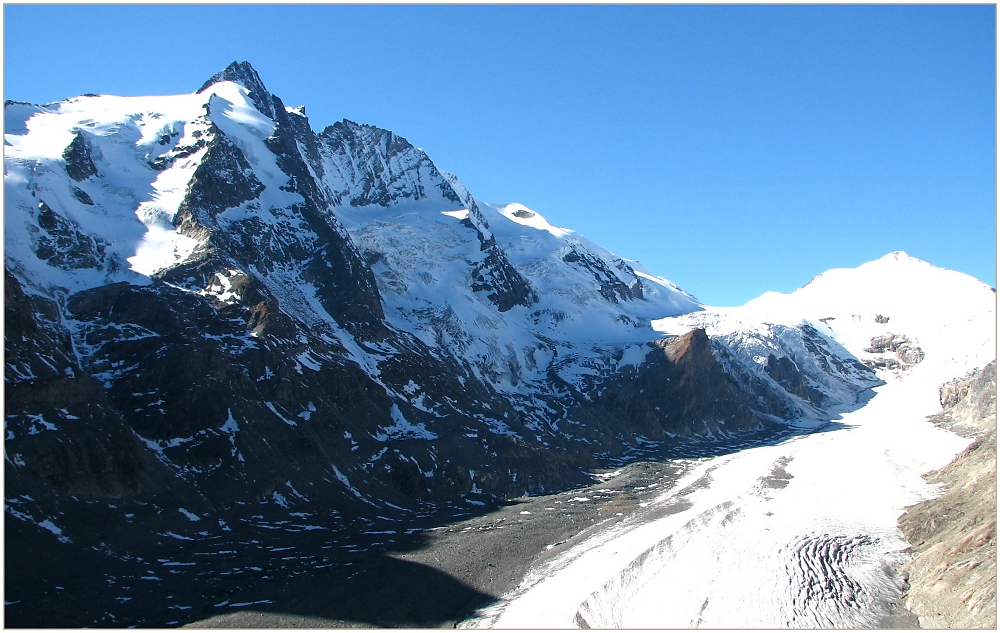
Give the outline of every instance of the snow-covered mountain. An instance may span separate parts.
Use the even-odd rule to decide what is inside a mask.
[[[933,333],[901,326],[927,306],[964,306],[978,288],[920,289],[927,305],[864,303],[854,324],[855,286],[834,270],[797,292],[781,318],[760,318],[753,304],[739,311],[710,310],[672,283],[517,204],[487,204],[394,132],[344,120],[315,133],[302,107],[285,107],[246,62],[232,64],[191,94],[155,97],[87,95],[47,105],[5,102],[5,460],[8,539],[41,547],[51,540],[81,568],[115,566],[115,578],[141,579],[144,556],[172,561],[178,547],[216,548],[239,538],[258,576],[290,565],[262,535],[373,541],[373,526],[440,512],[469,512],[510,497],[537,494],[589,482],[591,469],[657,451],[709,451],[749,437],[775,438],[824,424],[833,409],[859,406],[869,389],[934,347]],[[137,599],[106,608],[112,595],[55,624],[168,623],[167,614]],[[25,625],[58,597],[38,589],[55,581],[8,548],[8,567],[24,573],[22,605],[6,613]],[[785,306],[777,296],[756,301],[769,314]],[[189,582],[195,572],[179,564],[170,582]],[[204,573],[220,582],[229,571],[213,566]],[[835,289],[849,300],[822,303]],[[876,284],[885,271],[863,272]]]
[[[263,460],[246,460],[244,452],[272,453],[276,442],[299,442],[305,427],[321,434],[309,454],[334,453],[320,469],[352,480],[383,479],[406,494],[530,494],[581,479],[580,468],[594,465],[595,454],[621,454],[636,444],[635,436],[689,435],[688,419],[665,424],[653,414],[630,426],[594,400],[627,368],[638,369],[652,352],[650,319],[701,309],[697,301],[679,288],[519,205],[495,206],[477,201],[455,177],[438,169],[427,155],[390,131],[343,121],[315,134],[301,108],[288,108],[266,90],[253,68],[244,63],[230,65],[193,94],[164,97],[85,96],[45,106],[7,103],[5,261],[12,287],[49,311],[46,322],[64,342],[65,368],[53,360],[39,369],[12,347],[8,385],[40,380],[48,374],[96,378],[137,443],[135,450],[192,482],[216,472],[247,480]],[[10,452],[30,428],[73,427],[58,408],[9,415]],[[554,444],[574,455],[551,482],[531,473],[536,454]],[[490,472],[497,442],[512,443],[525,453],[490,482],[474,483],[469,471]],[[733,431],[758,428],[756,412],[742,411]],[[378,464],[396,440],[408,447],[394,463]],[[353,400],[339,393],[346,383],[367,395]],[[164,358],[180,368],[164,375]],[[279,450],[271,460],[288,463]]]
[[[709,335],[760,375],[768,374],[782,384],[782,367],[796,366],[807,379],[801,388],[820,404],[826,404],[844,385],[853,383],[855,376],[867,380],[859,364],[875,370],[881,380],[898,381],[905,375],[912,381],[915,375],[926,382],[926,398],[936,398],[938,387],[955,378],[981,368],[996,358],[996,290],[965,274],[939,268],[899,251],[853,269],[834,269],[817,276],[806,285],[790,294],[769,292],[739,308],[708,308],[701,312],[654,321],[654,327],[665,334],[680,333],[695,327],[705,328]],[[823,342],[834,355],[816,355],[814,343]]]
[[[906,584],[900,569],[912,544],[926,552],[910,564],[908,605],[921,615],[921,625],[955,622],[988,625],[995,620],[995,401],[996,291],[965,275],[935,267],[897,252],[854,269],[831,270],[791,294],[769,293],[739,308],[714,308],[654,321],[654,327],[665,334],[703,328],[731,360],[763,380],[799,395],[809,408],[793,424],[821,426],[820,431],[699,460],[678,482],[647,504],[648,517],[592,531],[558,554],[539,563],[515,588],[483,608],[459,627],[506,628],[879,628],[894,623]],[[949,492],[912,513],[906,509],[941,492],[921,476],[948,463],[971,441],[938,426],[976,428],[982,437],[946,470]],[[863,401],[851,405],[849,387],[870,384],[872,369],[881,381]],[[896,521],[902,521],[912,543],[905,542]]]

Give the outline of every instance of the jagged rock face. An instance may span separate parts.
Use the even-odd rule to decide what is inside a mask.
[[[968,375],[941,385],[939,397],[943,412],[932,418],[933,423],[964,436],[978,438],[989,430],[989,425],[995,423],[997,409],[996,404],[997,379],[996,374],[996,362],[992,361],[980,370],[975,370]]]
[[[478,234],[482,258],[470,270],[474,292],[481,292],[503,312],[516,305],[529,306],[534,295],[529,284],[510,263],[490,233],[488,226],[471,197],[464,198],[455,191],[456,184],[442,174],[424,152],[415,148],[403,138],[387,130],[344,120],[326,128],[316,137],[310,133],[302,133],[307,140],[301,144],[314,173],[323,175],[321,185],[332,204],[359,208],[374,207],[391,207],[424,201],[435,201],[446,210],[466,203],[473,218],[467,225]],[[293,119],[304,119],[293,112],[288,116]]]
[[[537,298],[529,283],[514,269],[496,243],[492,236],[482,243],[481,248],[486,257],[472,269],[472,291],[486,293],[488,300],[495,304],[500,312],[505,312],[516,306],[529,307]]]
[[[319,153],[321,160],[317,162],[329,176],[330,192],[335,205],[345,204],[356,207],[373,206],[387,207],[405,201],[418,201],[433,197],[440,197],[457,205],[462,202],[424,152],[415,148],[403,138],[387,130],[343,120],[324,129],[319,136]]]
[[[257,177],[240,149],[230,140],[216,131],[205,155],[188,186],[188,192],[174,220],[180,228],[195,237],[200,229],[213,227],[217,224],[216,216],[226,210],[256,199],[266,189]]]
[[[654,351],[649,352],[641,365],[591,393],[591,401],[574,409],[574,414],[587,417],[589,424],[601,426],[599,420],[616,416],[615,426],[606,425],[603,430],[613,437],[617,434],[638,435],[653,441],[661,441],[669,437],[716,437],[721,439],[752,431],[775,428],[767,414],[788,416],[788,405],[779,397],[768,392],[759,381],[746,373],[735,375],[725,370],[717,355],[727,356],[724,348],[715,349],[703,329],[696,329],[684,335],[649,343]],[[604,448],[614,451],[614,446],[605,443]]]
[[[731,375],[723,370],[724,365],[716,360],[716,355],[724,356],[723,349],[715,350],[704,330],[696,329],[690,333],[670,340],[663,347],[665,356],[671,367],[666,382],[685,396],[669,398],[674,407],[667,419],[682,427],[691,420],[701,421],[712,431],[711,425],[718,425],[719,430],[728,431],[739,430],[761,424],[762,413],[786,417],[789,413],[786,401],[759,385],[749,388],[752,377],[738,373]],[[697,427],[688,430],[697,434]],[[712,385],[704,390],[702,385]]]
[[[906,369],[922,361],[924,357],[924,353],[922,349],[911,341],[906,335],[887,334],[878,336],[872,338],[868,347],[864,351],[868,353],[877,354],[893,353],[894,357],[879,356],[873,359],[868,359],[864,361],[869,366],[876,369]],[[877,321],[883,323],[887,321]]]
[[[819,333],[817,329],[807,324],[803,324],[798,330],[801,334],[802,342],[807,351],[818,360],[819,366],[822,372],[846,377],[858,383],[873,386],[880,383],[865,364],[852,356],[833,352],[830,338]]]
[[[586,252],[581,252],[575,248],[571,248],[563,257],[563,261],[581,268],[592,274],[599,286],[599,294],[610,302],[615,303],[632,299],[642,299],[641,284],[637,283],[630,287],[620,280],[618,276],[613,273],[604,261]],[[634,277],[634,272],[625,265],[626,271]]]
[[[63,157],[65,161],[65,167],[68,174],[74,181],[82,181],[97,174],[97,170],[92,159],[90,149],[82,132],[77,132],[72,141],[63,153]]]
[[[770,376],[790,393],[814,403],[822,402],[822,393],[808,384],[807,379],[791,359],[787,357],[776,358],[773,354],[768,354],[765,370]]]
[[[47,261],[50,265],[66,268],[102,268],[104,264],[104,245],[102,240],[82,233],[76,225],[50,208],[43,200],[38,205],[37,223],[42,232],[36,236],[35,253],[39,259]]]
[[[344,351],[328,334],[309,329],[277,310],[263,312],[258,302],[246,322],[248,305],[216,303],[168,285],[136,286],[120,282],[70,296],[66,312],[74,340],[56,323],[48,322],[61,349],[77,351],[84,361],[71,378],[53,376],[45,384],[9,382],[8,441],[14,460],[44,469],[38,476],[46,482],[84,469],[67,456],[59,475],[42,452],[22,438],[52,429],[44,418],[60,421],[67,416],[89,421],[81,429],[106,430],[106,425],[93,425],[94,413],[72,407],[95,402],[120,427],[94,437],[126,442],[131,454],[118,446],[98,471],[125,476],[133,492],[144,482],[136,479],[140,453],[153,456],[177,479],[166,488],[199,491],[188,509],[230,507],[235,503],[260,501],[289,480],[297,490],[310,490],[326,479],[328,502],[348,494],[331,466],[355,480],[360,493],[405,504],[411,499],[458,496],[473,487],[468,471],[487,473],[494,452],[504,456],[499,460],[521,474],[520,481],[481,475],[475,485],[494,494],[514,495],[554,488],[578,481],[579,473],[564,462],[541,459],[542,447],[524,442],[514,433],[491,438],[489,422],[498,417],[518,429],[517,412],[478,385],[457,381],[466,370],[436,361],[418,341],[400,341],[411,349],[388,357],[380,366],[380,381],[400,392],[420,393],[421,404],[462,393],[461,409],[430,414],[406,402],[396,402],[358,366],[343,359]],[[10,315],[9,337],[20,336],[36,345],[41,340],[15,279],[9,286],[8,310],[21,308]],[[52,356],[12,346],[7,355],[28,376],[33,358],[44,358],[42,367],[53,365]],[[242,291],[251,305],[263,290],[251,288]],[[469,440],[459,429],[481,432],[481,440]],[[125,465],[114,462],[124,455],[133,460]],[[19,407],[25,412],[20,418],[9,412]],[[358,455],[370,460],[357,468]],[[385,457],[387,446],[398,447]]]
[[[761,322],[747,322],[738,316],[694,313],[678,318],[695,326],[703,326],[714,332],[712,343],[725,352],[716,354],[732,377],[742,377],[749,390],[772,395],[785,402],[785,412],[772,411],[782,418],[809,417],[816,411],[832,405],[855,406],[866,389],[883,384],[871,367],[861,362],[832,338],[806,322],[795,326]],[[768,383],[770,387],[762,386],[760,382]]]

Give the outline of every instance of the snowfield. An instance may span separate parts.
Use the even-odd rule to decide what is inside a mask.
[[[852,628],[881,626],[903,591],[896,571],[906,559],[907,544],[896,524],[905,507],[937,494],[920,475],[945,465],[970,441],[935,427],[925,418],[940,411],[938,386],[995,358],[995,291],[970,277],[935,267],[897,252],[855,269],[829,271],[789,296],[770,293],[738,309],[714,309],[655,322],[659,331],[677,333],[699,325],[740,352],[742,342],[776,324],[797,325],[805,321],[858,357],[872,359],[871,339],[891,333],[906,336],[920,346],[925,357],[917,363],[877,370],[884,382],[867,402],[828,409],[827,424],[817,424],[817,430],[773,446],[763,446],[700,461],[653,505],[674,511],[655,520],[627,522],[595,536],[531,572],[516,590],[462,625],[467,627],[530,628],[571,627],[706,628]]]

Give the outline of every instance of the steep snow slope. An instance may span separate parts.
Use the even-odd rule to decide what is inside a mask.
[[[202,93],[164,97],[128,97],[100,96],[80,97],[48,106],[8,108],[5,131],[8,197],[5,218],[7,260],[23,266],[26,279],[37,284],[57,284],[72,291],[120,280],[143,284],[142,278],[185,261],[200,241],[182,233],[175,221],[197,168],[202,162],[217,128],[239,147],[267,195],[258,200],[259,218],[270,220],[268,210],[301,202],[301,196],[281,190],[289,178],[278,168],[275,155],[263,146],[275,129],[275,123],[257,112],[243,87],[231,82],[214,83]],[[68,225],[57,227],[79,238],[65,245],[50,234],[52,222],[40,208],[42,204],[58,209]],[[64,161],[69,172],[76,163],[80,172],[63,173]],[[49,250],[38,245],[56,242]],[[227,216],[240,214],[235,208]]]
[[[894,351],[899,367],[913,364],[919,356],[915,348],[936,356],[955,354],[956,350],[964,350],[953,361],[979,368],[995,356],[990,337],[996,304],[995,290],[970,276],[936,267],[900,251],[853,269],[835,269],[820,275],[791,295],[768,293],[746,305],[746,310],[788,320],[793,312],[802,318],[825,323],[836,339],[859,358],[878,365],[877,358],[890,356],[885,352]],[[887,345],[872,339],[893,335],[908,337],[914,352],[908,361],[906,351],[882,349]],[[896,364],[888,363],[887,368],[892,369]]]
[[[475,202],[472,210],[458,207],[450,200],[434,199],[415,203],[401,203],[386,209],[370,207],[337,208],[337,215],[370,261],[386,304],[386,315],[397,328],[415,332],[428,345],[469,360],[479,377],[484,377],[503,390],[517,390],[521,383],[544,381],[552,368],[579,387],[580,362],[555,362],[567,358],[600,360],[632,348],[633,363],[645,357],[641,346],[657,336],[649,326],[651,318],[701,309],[697,301],[665,280],[637,275],[626,262],[564,229],[551,229],[541,216],[517,204],[498,207]],[[475,290],[477,281],[470,273],[483,256],[483,231],[476,226],[486,228],[516,272],[531,289],[530,305],[514,305],[502,312]],[[475,225],[470,219],[470,214],[478,216]],[[532,223],[523,222],[528,213]]]
[[[170,223],[185,194],[188,183],[206,150],[198,138],[209,130],[203,107],[209,99],[196,94],[169,98],[82,97],[47,106],[7,107],[5,122],[6,187],[5,224],[6,260],[22,267],[26,278],[37,285],[56,285],[76,290],[126,278],[141,283],[139,276],[128,272],[135,266],[143,276],[186,258],[196,241],[179,234]],[[46,217],[42,203],[60,209],[67,224],[63,232],[78,239],[60,241],[49,232],[59,227]],[[187,155],[160,172],[150,166],[159,158],[179,148],[188,150]],[[65,154],[84,171],[67,176],[61,167]],[[89,171],[106,173],[113,170],[115,177],[99,181],[87,178]],[[88,243],[85,236],[97,234],[101,240]],[[46,202],[37,196],[43,189],[50,199]],[[46,261],[69,266],[43,266]]]

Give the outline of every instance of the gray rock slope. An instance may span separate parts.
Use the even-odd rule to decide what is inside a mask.
[[[996,523],[997,510],[996,465],[996,361],[971,375],[942,386],[940,399],[945,412],[935,417],[935,422],[955,431],[961,431],[978,438],[946,467],[928,474],[928,481],[942,486],[945,492],[939,497],[910,507],[900,518],[900,527],[913,546],[914,558],[904,568],[909,583],[905,606],[917,615],[921,628],[972,629],[995,630],[997,626]]]

